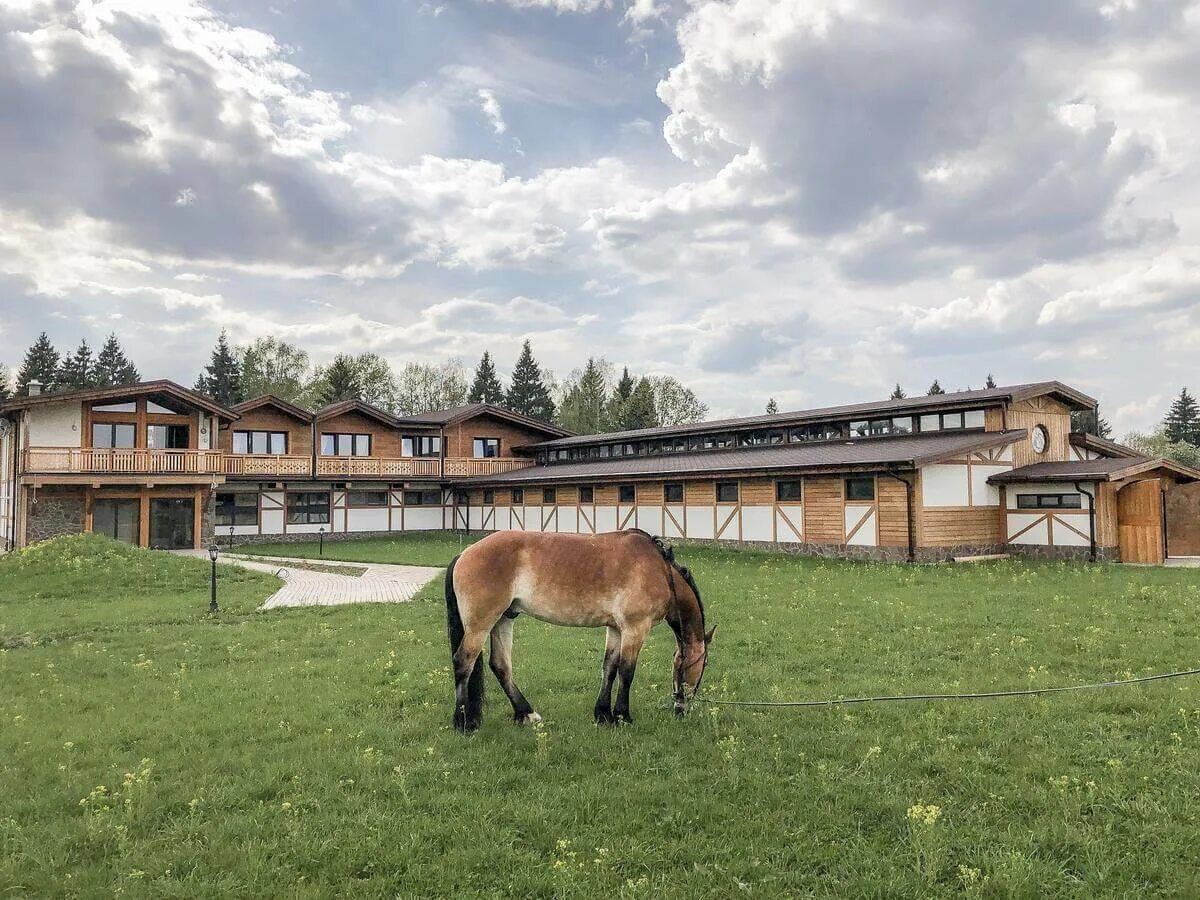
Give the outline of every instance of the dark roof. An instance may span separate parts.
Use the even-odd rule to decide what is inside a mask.
[[[557,437],[570,436],[572,432],[557,426],[493,404],[483,403],[470,403],[448,409],[401,417],[401,421],[412,424],[446,426],[470,419],[480,415],[488,415],[518,424],[531,430]]]
[[[330,404],[316,411],[313,415],[314,421],[322,421],[348,413],[353,412],[375,419],[391,427],[397,427],[401,426],[401,421],[386,411],[364,401],[355,399]]]
[[[608,434],[578,435],[539,444],[538,449],[666,436],[671,435],[704,433],[737,428],[783,426],[833,419],[875,415],[892,415],[921,410],[959,408],[1011,401],[1052,394],[1076,409],[1092,409],[1096,404],[1095,400],[1057,381],[1034,383],[893,400],[829,407],[767,415],[733,418],[683,425],[640,429]]]
[[[655,476],[699,477],[725,472],[777,470],[852,470],[894,468],[906,469],[954,457],[970,451],[1006,445],[1027,437],[1027,431],[1019,429],[1005,432],[944,433],[750,448],[706,451],[660,456],[645,456],[536,466],[469,480],[473,484],[606,480],[620,477]]]
[[[268,394],[250,399],[234,406],[233,409],[240,414],[244,414],[266,406],[272,406],[288,415],[305,422],[312,423],[315,414],[307,410],[273,395]]]
[[[235,420],[240,417],[237,412],[222,406],[207,396],[166,379],[119,386],[87,389],[63,392],[52,392],[16,398],[0,405],[0,413],[66,401],[77,401],[82,402],[150,395],[166,395],[226,420]]]
[[[1141,474],[1161,469],[1185,481],[1200,480],[1200,471],[1166,460],[1140,456],[1103,458],[1094,460],[1035,463],[991,476],[988,482],[998,484],[1040,482],[1103,481],[1118,481]]]
[[[1070,443],[1075,446],[1094,451],[1110,457],[1139,458],[1145,458],[1143,454],[1129,447],[1107,439],[1088,433],[1072,433],[1069,437]]]

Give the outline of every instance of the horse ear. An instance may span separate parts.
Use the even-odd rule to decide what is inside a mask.
[[[711,643],[714,634],[717,626],[715,624],[705,635],[705,641],[706,645]]]

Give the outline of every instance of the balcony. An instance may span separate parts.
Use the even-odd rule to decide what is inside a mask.
[[[32,474],[105,474],[128,475],[224,475],[224,454],[218,450],[170,450],[148,449],[30,447],[24,450],[23,471]]]
[[[435,458],[403,458],[339,457],[329,456],[317,458],[317,475],[322,477],[361,478],[395,478],[424,477],[437,478],[443,475],[442,463],[444,462],[444,475],[448,477],[473,477],[508,472],[534,465],[534,460],[519,458],[470,458],[448,457],[443,460]]]
[[[453,477],[474,477],[504,473],[521,469],[534,465],[535,461],[531,459],[510,457],[482,458],[467,458],[447,457],[445,461],[445,475]]]
[[[228,476],[309,477],[312,473],[312,461],[309,455],[263,454],[227,454],[224,458],[224,472]]]

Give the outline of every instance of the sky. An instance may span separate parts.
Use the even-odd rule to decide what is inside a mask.
[[[772,396],[783,410],[885,398],[895,383],[921,394],[935,377],[948,389],[1059,378],[1098,398],[1118,434],[1153,427],[1182,385],[1200,389],[1200,0],[961,0],[399,0],[0,0],[0,360],[14,366],[43,329],[62,350],[116,331],[144,375],[192,383],[222,327],[237,344],[270,335],[304,346],[318,364],[341,352],[377,351],[395,365],[460,359],[469,370],[487,348],[505,377],[526,337],[543,365],[564,378],[590,355],[689,384],[717,415],[759,414]]]

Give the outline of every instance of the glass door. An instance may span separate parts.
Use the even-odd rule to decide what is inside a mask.
[[[93,533],[100,534],[136,546],[139,540],[140,508],[138,499],[96,499],[93,504]]]
[[[190,498],[151,498],[150,503],[150,547],[156,549],[192,549],[194,545],[194,500]]]

